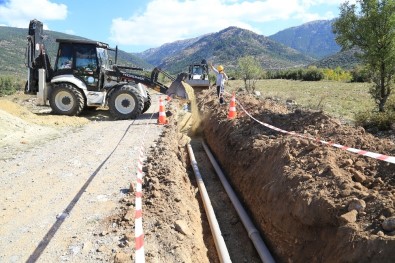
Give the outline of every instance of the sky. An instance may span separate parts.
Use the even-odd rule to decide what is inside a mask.
[[[247,1],[233,0],[96,0],[28,0],[0,0],[0,26],[27,28],[30,20],[37,19],[43,22],[45,29],[79,36],[107,43],[113,47],[117,46],[127,52],[139,52],[179,40],[197,37],[209,33],[214,33],[231,26],[247,29],[261,35],[270,36],[282,30],[316,20],[325,20],[334,18],[339,15],[339,6],[346,0],[251,0]]]

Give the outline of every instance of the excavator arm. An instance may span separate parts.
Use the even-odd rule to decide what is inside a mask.
[[[141,83],[161,93],[172,97],[177,96],[186,99],[190,99],[188,93],[190,93],[192,89],[189,85],[184,82],[187,76],[187,73],[181,73],[175,78],[166,72],[157,67],[152,70],[150,78],[146,76],[132,72],[127,72],[122,70],[130,70],[134,71],[145,70],[141,68],[114,65],[113,68],[115,71],[117,77],[122,81],[133,81],[137,83]],[[162,74],[171,80],[172,82],[169,87],[162,83],[158,81],[159,74]]]
[[[38,91],[38,69],[45,69],[47,82],[51,78],[52,70],[49,58],[45,51],[45,47],[43,41],[44,38],[43,23],[35,19],[30,21],[27,39],[28,43],[26,50],[25,59],[25,64],[28,69],[28,79],[25,88],[25,93],[30,94],[36,94]]]

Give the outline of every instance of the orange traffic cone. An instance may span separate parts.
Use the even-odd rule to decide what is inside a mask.
[[[167,124],[168,122],[167,118],[166,120],[166,115],[163,101],[161,97],[159,99],[159,111],[158,124]]]
[[[236,106],[235,99],[235,95],[233,92],[232,98],[230,102],[228,117],[228,119],[231,119],[236,118]]]

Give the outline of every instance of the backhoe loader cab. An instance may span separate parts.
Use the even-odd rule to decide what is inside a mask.
[[[104,75],[106,70],[110,71],[110,64],[108,54],[109,47],[105,44],[100,42],[82,41],[63,39],[57,39],[59,46],[54,69],[52,75],[55,79],[56,76],[71,75],[80,80],[86,85],[87,90],[92,91],[98,91],[102,89],[102,85],[105,80],[100,77]]]
[[[200,88],[202,89],[209,88],[210,85],[209,80],[209,68],[207,63],[206,60],[203,60],[199,63],[189,65],[188,70],[188,79],[185,81],[196,90],[196,89]]]
[[[157,81],[159,72],[168,75],[156,67],[152,72],[150,77],[129,72],[144,69],[135,67],[121,66],[117,65],[118,48],[112,49],[108,44],[91,40],[57,39],[58,48],[53,69],[44,44],[43,26],[40,21],[32,20],[29,25],[28,45],[26,55],[26,65],[28,69],[28,78],[25,88],[25,93],[37,95],[37,102],[40,106],[49,104],[54,114],[73,115],[79,115],[85,107],[108,106],[111,113],[116,119],[127,119],[134,118],[148,110],[151,104],[151,98],[147,88],[153,88],[164,94],[168,94],[168,87]],[[173,78],[172,85],[177,87],[177,91],[185,89],[184,85]],[[109,53],[115,55],[113,64]]]

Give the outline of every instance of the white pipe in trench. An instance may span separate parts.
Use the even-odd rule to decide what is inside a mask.
[[[202,198],[205,209],[209,222],[210,227],[214,237],[214,241],[217,249],[217,252],[221,262],[227,263],[231,261],[226,245],[220,230],[219,225],[217,220],[209,197],[202,178],[191,146],[189,143],[187,146],[190,157],[192,167],[193,167],[200,194]]]
[[[215,159],[213,155],[206,144],[202,140],[202,144],[210,160],[220,179],[223,186],[226,191],[242,222],[247,231],[249,236],[253,243],[261,259],[265,263],[275,263],[275,262],[270,252],[265,244],[262,239],[258,231],[255,227],[241,203],[238,199],[230,184],[228,182],[226,178]]]

